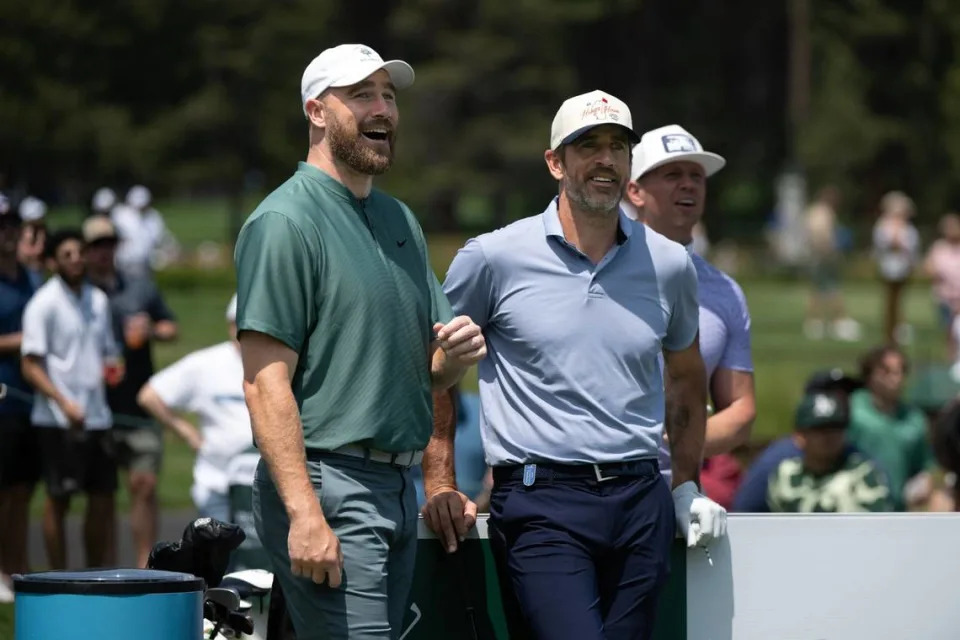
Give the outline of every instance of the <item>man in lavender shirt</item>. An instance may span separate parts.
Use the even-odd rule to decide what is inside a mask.
[[[755,399],[750,338],[750,316],[742,290],[733,279],[690,250],[694,226],[702,219],[706,193],[706,179],[724,167],[726,160],[717,154],[705,151],[697,139],[679,125],[669,125],[646,132],[634,149],[630,182],[625,196],[631,206],[623,207],[657,232],[687,247],[696,269],[698,286],[700,348],[706,369],[713,414],[708,417],[704,449],[705,471],[713,462],[710,457],[728,453],[748,440],[755,413]],[[661,472],[669,479],[669,452],[666,444],[660,451]],[[726,503],[719,495],[713,498]]]

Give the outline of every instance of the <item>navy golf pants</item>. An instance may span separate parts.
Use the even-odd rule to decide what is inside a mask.
[[[527,487],[521,479],[500,472],[491,495],[489,537],[496,560],[511,639],[562,640],[646,640],[652,636],[658,595],[668,576],[671,545],[676,532],[672,494],[653,463],[638,475],[603,480],[538,471],[535,481]]]

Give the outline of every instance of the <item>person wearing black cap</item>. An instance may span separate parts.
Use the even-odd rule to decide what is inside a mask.
[[[777,513],[819,513],[880,512],[892,510],[892,499],[890,487],[885,475],[876,463],[860,454],[846,449],[846,433],[850,418],[848,401],[841,393],[813,392],[804,396],[796,409],[794,439],[801,452],[799,456],[784,459],[768,477],[766,501],[770,511]]]

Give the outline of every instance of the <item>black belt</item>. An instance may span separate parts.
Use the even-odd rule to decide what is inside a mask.
[[[521,481],[528,485],[538,480],[586,479],[602,482],[619,477],[638,477],[654,475],[660,472],[657,459],[643,459],[631,461],[595,464],[577,464],[535,463],[494,466],[492,470],[494,482]]]

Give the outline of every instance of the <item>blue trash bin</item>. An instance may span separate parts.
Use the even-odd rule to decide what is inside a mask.
[[[95,569],[76,571],[56,571],[14,576],[15,606],[15,640],[197,640],[201,637],[203,621],[202,615],[204,583],[202,579],[185,573],[137,569]]]

